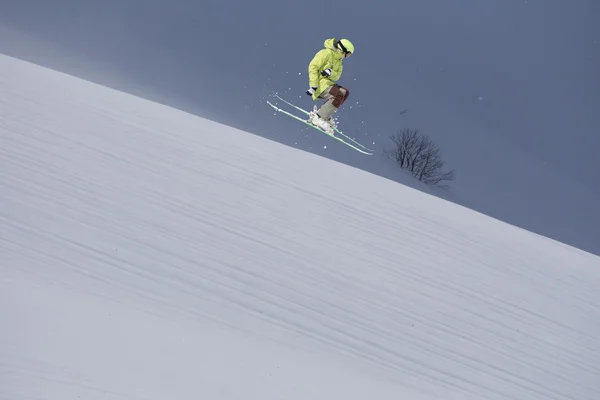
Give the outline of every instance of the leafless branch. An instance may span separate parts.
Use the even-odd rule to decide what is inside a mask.
[[[390,150],[386,150],[386,154],[397,162],[400,167],[411,172],[414,177],[425,183],[436,186],[443,186],[442,182],[448,181],[453,179],[455,175],[454,170],[448,171],[443,171],[445,164],[441,157],[441,151],[438,145],[425,135],[420,134],[418,130],[412,130],[407,128],[390,137],[395,146]]]

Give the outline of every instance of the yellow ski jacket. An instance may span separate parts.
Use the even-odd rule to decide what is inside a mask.
[[[324,45],[326,47],[318,52],[311,61],[308,68],[309,78],[309,86],[318,88],[312,96],[312,100],[316,100],[321,93],[330,86],[332,86],[340,79],[343,69],[342,61],[344,56],[342,52],[334,48],[335,38],[332,38],[325,40]],[[331,76],[327,77],[321,75],[321,71],[329,68],[331,68],[332,72]]]

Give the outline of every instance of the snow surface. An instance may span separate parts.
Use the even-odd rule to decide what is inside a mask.
[[[192,115],[8,57],[0,56],[0,319],[0,399],[366,399],[566,399],[591,400],[600,398],[600,257],[507,224],[384,178]]]

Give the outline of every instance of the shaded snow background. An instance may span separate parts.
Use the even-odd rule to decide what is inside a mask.
[[[0,399],[163,399],[167,398],[256,399],[272,398],[299,399],[449,399],[590,400],[599,398],[600,258],[377,176],[213,122],[0,55],[0,269]]]
[[[276,1],[144,1],[3,0],[0,15],[0,52],[40,63],[185,110],[270,139],[367,170],[566,243],[600,255],[600,162],[596,152],[600,144],[600,80],[596,79],[600,63],[600,3],[594,0],[567,2],[560,0],[467,0],[459,2],[408,0],[391,4],[353,0],[326,3],[312,0],[295,3]],[[365,158],[337,145],[294,122],[273,114],[263,101],[274,91],[307,108],[312,103],[303,93],[307,85],[306,66],[325,38],[346,35],[356,44],[356,55],[347,61],[342,83],[351,88],[351,101],[338,115],[343,129],[380,150],[391,143],[387,137],[402,127],[420,128],[442,146],[444,157],[458,173],[451,192],[429,190],[418,185],[383,157]],[[388,200],[403,203],[402,197]]]

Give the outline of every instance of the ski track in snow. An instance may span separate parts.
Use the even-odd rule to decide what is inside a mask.
[[[107,363],[104,370],[91,359],[71,364],[77,356],[63,352],[78,331],[92,344],[94,336],[114,335],[114,343],[133,332],[157,333],[156,339],[142,338],[151,347],[180,332],[216,332],[209,343],[190,336],[176,353],[185,358],[198,351],[219,358],[215,343],[244,352],[254,361],[240,368],[240,375],[279,361],[272,349],[315,364],[334,365],[389,386],[388,398],[403,398],[403,393],[449,399],[590,400],[600,398],[600,258],[361,171],[184,113],[5,57],[0,55],[0,197],[2,314],[8,316],[0,350],[0,398],[48,399],[84,393],[89,398],[151,398],[158,393],[132,386],[128,378],[145,385],[159,385],[141,372]],[[299,377],[294,373],[270,388],[254,389],[273,398],[299,399],[305,389],[285,387]],[[197,364],[177,366],[177,357],[171,355],[179,390],[196,377]],[[249,380],[238,388],[211,392],[212,398],[241,398],[251,384]],[[363,398],[370,393],[352,389],[352,378],[339,378],[348,391],[343,398]],[[307,366],[301,381],[319,393]],[[208,373],[228,369],[200,366]],[[148,326],[135,328],[134,317]],[[93,356],[103,359],[101,348]],[[114,319],[102,311],[113,310]],[[138,366],[130,359],[124,365]]]

